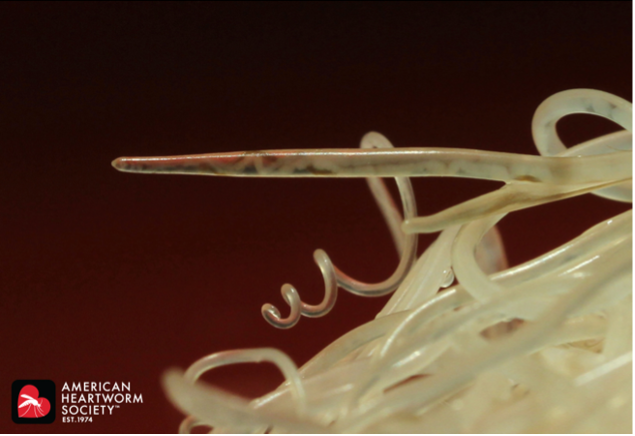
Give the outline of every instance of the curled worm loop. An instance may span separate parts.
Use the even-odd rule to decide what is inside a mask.
[[[282,285],[281,294],[291,309],[288,317],[282,318],[278,309],[270,304],[263,305],[261,312],[266,320],[275,327],[282,328],[290,328],[298,322],[301,315],[309,317],[319,317],[325,315],[334,307],[337,298],[338,286],[359,296],[380,296],[388,294],[398,287],[416,260],[417,240],[417,234],[404,234],[400,227],[403,219],[383,181],[377,178],[366,178],[367,182],[380,209],[387,223],[400,256],[400,262],[394,273],[387,279],[379,283],[371,284],[359,281],[349,276],[336,267],[325,252],[319,249],[314,252],[314,259],[322,274],[325,285],[325,295],[321,303],[317,305],[312,305],[302,302],[296,289],[288,284]],[[408,177],[395,177],[402,202],[405,220],[413,218],[417,216],[416,203],[412,186]],[[389,140],[379,133],[371,132],[362,137],[361,148],[394,148]]]

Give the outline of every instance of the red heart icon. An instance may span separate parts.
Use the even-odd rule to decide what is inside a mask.
[[[49,400],[43,397],[40,398],[38,389],[32,385],[25,385],[20,391],[18,401],[18,416],[21,418],[41,418],[47,415],[51,408]]]

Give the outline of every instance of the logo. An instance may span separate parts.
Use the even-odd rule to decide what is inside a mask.
[[[12,420],[18,424],[49,424],[55,421],[56,403],[56,395],[54,382],[50,380],[15,380],[12,385]]]

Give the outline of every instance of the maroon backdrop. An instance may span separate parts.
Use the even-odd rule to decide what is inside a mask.
[[[322,278],[312,259],[312,250],[323,247],[343,270],[365,281],[383,280],[398,263],[390,237],[363,180],[270,180],[122,174],[109,165],[117,156],[179,154],[256,149],[357,147],[364,132],[381,131],[397,146],[459,147],[536,154],[529,129],[533,112],[543,99],[561,90],[584,87],[604,90],[632,100],[631,2],[479,3],[232,3],[0,4],[0,141],[2,145],[0,311],[1,335],[0,430],[6,432],[175,432],[182,415],[168,403],[158,383],[164,369],[175,366],[183,368],[204,355],[226,349],[267,346],[281,348],[300,365],[339,335],[372,318],[387,299],[365,299],[341,293],[336,308],[323,319],[302,319],[295,328],[283,332],[267,325],[260,315],[260,306],[268,301],[289,312],[278,291],[283,283],[293,283],[307,302],[319,302],[323,294]],[[94,417],[92,424],[63,424],[59,413],[54,425],[13,425],[10,416],[10,385],[15,379],[66,381],[127,381],[144,397],[144,405],[123,407],[112,416]],[[586,227],[628,208],[590,195],[512,214],[500,224],[513,265],[527,260],[581,233]],[[422,216],[496,188],[495,183],[437,178],[413,180]],[[282,377],[269,365],[241,365],[211,372],[205,379],[243,395],[256,396],[276,386]],[[605,120],[580,115],[559,123],[569,145],[618,128]],[[422,248],[433,239],[421,237]]]

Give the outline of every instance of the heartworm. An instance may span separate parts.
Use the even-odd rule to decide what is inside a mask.
[[[287,283],[280,290],[291,311],[284,319],[276,307],[265,303],[261,313],[274,327],[291,328],[302,317],[326,316],[336,302],[338,288],[364,297],[395,293],[375,319],[342,336],[299,369],[283,352],[270,349],[236,350],[212,354],[194,363],[185,374],[173,369],[162,380],[171,401],[188,415],[179,430],[187,433],[196,425],[208,425],[216,431],[262,432],[267,431],[316,432],[612,432],[630,431],[632,343],[629,334],[632,322],[632,212],[628,211],[596,225],[568,243],[523,264],[509,268],[496,223],[510,212],[589,193],[624,203],[632,203],[632,104],[620,98],[600,91],[580,89],[561,92],[547,99],[536,111],[531,129],[540,156],[461,149],[427,148],[394,148],[386,138],[372,131],[363,138],[359,149],[272,150],[157,157],[121,157],[112,162],[115,168],[123,172],[253,177],[365,177],[391,232],[401,260],[393,275],[380,283],[367,283],[351,278],[336,267],[325,252],[317,249],[313,256],[325,280],[325,297],[318,306],[302,302],[296,289]],[[409,177],[462,177],[506,182],[502,188],[429,216],[418,216]],[[286,380],[278,389],[252,402],[196,381],[205,372],[223,364],[268,361],[279,367]],[[566,149],[557,135],[556,122],[571,113],[589,113],[610,119],[625,129]],[[417,234],[442,231],[436,241],[417,259]],[[403,216],[379,177],[395,177],[400,192]]]

